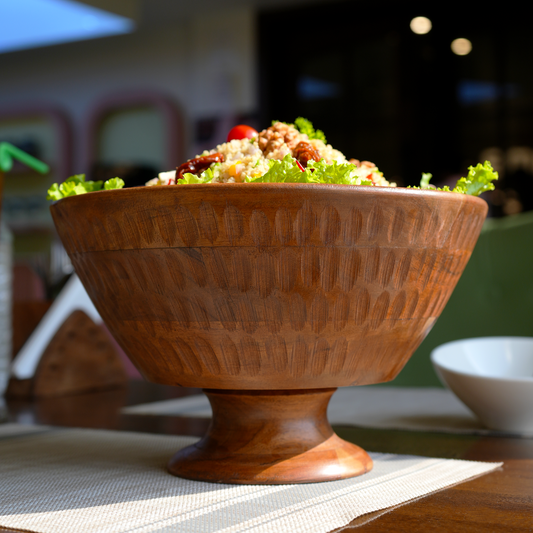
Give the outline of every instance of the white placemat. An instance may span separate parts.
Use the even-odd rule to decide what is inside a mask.
[[[170,533],[195,532],[254,533],[279,532],[324,533],[347,524],[359,516],[399,504],[496,469],[502,463],[486,463],[373,453],[374,467],[370,473],[349,480],[311,484],[267,486],[214,484],[184,480],[167,474],[165,467],[168,459],[180,448],[198,440],[193,438],[98,430],[28,427],[6,424],[0,426],[0,526],[40,533],[100,533],[147,532]]]
[[[382,429],[395,429],[470,434],[495,435],[507,435],[529,437],[533,435],[509,433],[485,428],[476,416],[449,391],[441,388],[410,387],[385,387],[362,386],[340,388],[335,392],[328,406],[328,418],[331,424],[355,426]],[[209,418],[212,414],[210,405],[205,395],[201,394],[187,397],[127,407],[122,410],[123,414],[152,415],[160,415]]]

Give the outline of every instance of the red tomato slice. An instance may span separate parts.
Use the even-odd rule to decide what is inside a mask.
[[[259,134],[255,129],[249,126],[245,125],[238,125],[233,127],[228,134],[227,138],[227,142],[236,139],[240,140],[241,139],[249,138],[250,139],[255,137]]]

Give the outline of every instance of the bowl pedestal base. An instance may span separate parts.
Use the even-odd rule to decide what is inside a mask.
[[[188,479],[211,482],[237,484],[284,484],[329,481],[353,477],[369,471],[372,467],[372,460],[363,449],[338,437],[333,431],[327,419],[327,405],[336,388],[329,389],[268,391],[204,390],[212,406],[213,416],[207,435],[197,443],[180,450],[169,462],[168,469],[171,474]]]

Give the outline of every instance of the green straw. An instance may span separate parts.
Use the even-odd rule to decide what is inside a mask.
[[[13,159],[17,160],[36,171],[42,174],[45,174],[49,172],[49,166],[43,162],[28,154],[9,143],[1,142],[0,145],[0,170],[6,172],[10,171],[13,165]]]

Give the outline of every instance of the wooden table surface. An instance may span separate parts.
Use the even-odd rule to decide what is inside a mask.
[[[502,468],[488,474],[394,508],[366,515],[335,531],[356,531],[360,533],[395,532],[533,532],[533,439],[526,439],[356,428],[335,426],[338,435],[370,451],[496,462],[505,462]],[[8,421],[29,424],[46,424],[62,426],[96,428],[166,434],[202,436],[210,423],[207,419],[161,416],[122,415],[119,410],[124,406],[178,397],[198,392],[198,390],[160,386],[133,380],[127,389],[109,391],[30,402],[8,400]],[[14,531],[0,528],[1,532]]]

